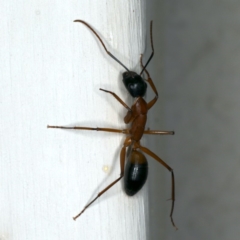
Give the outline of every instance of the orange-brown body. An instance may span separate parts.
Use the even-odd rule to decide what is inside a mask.
[[[124,118],[124,122],[127,124],[130,123],[132,124],[130,129],[129,132],[131,136],[131,139],[137,142],[141,139],[144,132],[145,126],[146,125],[148,108],[146,101],[141,97],[138,97],[134,103],[131,108],[131,110],[129,110]]]

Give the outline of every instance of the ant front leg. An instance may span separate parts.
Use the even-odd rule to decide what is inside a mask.
[[[127,109],[129,110],[127,111],[131,111],[131,108],[128,107],[126,103],[122,100],[119,98],[121,97],[119,97],[113,92],[106,90],[100,88],[99,90],[109,93],[120,103]]]
[[[149,84],[156,95],[147,105],[148,110],[149,109],[155,104],[158,99],[158,92],[150,76],[149,72],[145,69],[144,68],[142,61],[142,59],[143,55],[141,54],[140,60],[141,66],[144,70],[144,71],[147,75],[147,80],[146,80]]]
[[[131,122],[133,119],[132,112],[131,108],[128,107],[126,103],[122,100],[113,92],[106,90],[100,88],[100,90],[111,94],[115,99],[119,102],[128,110],[127,114],[124,118],[124,122],[127,124]]]
[[[124,175],[125,162],[126,148],[131,145],[131,141],[129,137],[127,137],[121,150],[120,157],[120,169],[121,169],[120,173],[120,177],[118,178],[109,185],[104,189],[100,192],[98,194],[90,203],[86,205],[82,211],[77,215],[74,217],[73,218],[75,221],[92,203],[94,202],[103,194],[119,181]]]

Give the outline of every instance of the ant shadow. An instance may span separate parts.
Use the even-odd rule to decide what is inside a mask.
[[[98,185],[93,192],[86,205],[97,196],[100,191],[101,191],[114,181],[120,176],[120,149],[116,149],[114,154],[110,170],[100,183]],[[121,183],[122,192],[124,189],[122,178],[120,181],[115,184],[109,189],[92,204],[89,207],[95,206],[94,205],[111,198],[117,194],[119,194],[119,191],[116,191],[114,187],[118,184]],[[119,173],[116,176],[112,177],[114,171],[112,170],[116,169],[117,168],[119,169]],[[115,166],[118,164],[116,163],[119,163],[119,167]],[[111,177],[111,181],[107,180]]]
[[[111,159],[107,160],[110,164],[110,169],[95,189],[91,195],[89,199],[84,206],[80,206],[81,210],[97,196],[100,191],[101,191],[114,181],[120,176],[120,155],[121,147],[117,147],[114,152],[112,162]],[[87,138],[92,138],[92,137],[94,133],[94,138],[96,134],[97,134],[99,138],[104,139],[102,138],[110,139],[112,134],[112,136],[116,136],[117,133],[100,132],[96,133],[96,131],[78,131],[74,129],[63,129],[64,131],[68,131],[74,134],[80,135],[78,134],[80,134]],[[88,208],[93,207],[94,205],[113,197],[117,194],[119,194],[119,190],[116,191],[114,187],[118,184],[121,183],[121,189],[124,190],[123,182],[122,179],[121,179],[108,190],[98,199],[89,206]],[[89,121],[85,124],[84,122],[79,123],[79,122],[67,125],[63,125],[66,127],[81,126],[89,126],[93,127],[98,126],[112,128],[123,129],[110,124],[106,124],[106,122],[103,124],[98,121],[97,125],[92,122],[93,121]],[[124,141],[126,135],[124,134],[121,138],[120,142],[120,146],[123,146]],[[113,175],[115,169],[118,169],[119,171],[118,173]],[[110,181],[107,179],[111,179]]]
[[[97,197],[98,193],[104,189],[108,186],[120,176],[120,152],[124,142],[126,135],[124,134],[121,138],[120,142],[120,146],[115,149],[112,160],[110,166],[111,166],[109,171],[95,189],[89,198],[85,206],[89,204],[93,199]],[[102,98],[107,99],[106,104],[108,104],[117,115],[119,119],[123,119],[127,112],[127,110],[110,95],[98,90],[95,90]],[[77,126],[98,127],[121,129],[126,129],[127,125],[123,125],[122,123],[120,127],[115,125],[114,127],[112,123],[106,123],[106,121],[102,122],[98,120],[97,124],[90,120],[86,122],[76,123],[66,126],[67,127]],[[93,207],[96,203],[97,204],[119,194],[119,187],[117,191],[115,186],[120,183],[122,191],[124,188],[122,179],[109,189],[98,199],[87,208]],[[96,131],[87,131],[83,131],[69,130],[75,134],[79,134],[84,135],[84,137],[92,138],[93,134],[96,139],[96,135],[102,138],[108,138],[112,136],[116,136],[118,133],[114,133],[101,132],[96,133]],[[113,90],[111,85],[104,84],[96,87],[101,88],[114,92],[118,95],[119,94]],[[128,105],[131,106],[130,99],[129,95],[127,101],[123,101]],[[116,173],[115,169],[119,169],[118,174],[113,177],[113,172]],[[115,110],[117,105],[119,105],[119,110]],[[124,91],[123,87],[120,92]],[[125,162],[127,159],[125,155]],[[82,205],[82,210],[84,207]],[[118,135],[122,135],[121,133]],[[112,101],[108,100],[111,99]],[[111,179],[111,181],[108,180]],[[122,121],[124,124],[123,120]]]

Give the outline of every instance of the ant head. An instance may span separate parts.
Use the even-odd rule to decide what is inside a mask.
[[[141,76],[136,73],[131,71],[128,71],[123,73],[123,82],[126,88],[132,97],[142,97],[145,95],[147,87],[147,85],[146,83]]]

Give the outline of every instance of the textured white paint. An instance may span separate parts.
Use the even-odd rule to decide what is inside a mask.
[[[0,94],[0,146],[1,150],[0,173],[0,239],[28,240],[81,239],[111,239],[132,240],[146,239],[146,227],[145,218],[147,207],[146,187],[135,197],[129,198],[124,194],[120,183],[110,190],[86,211],[75,223],[72,219],[93,196],[119,176],[119,155],[123,136],[107,133],[66,131],[46,128],[47,124],[60,125],[77,125],[99,127],[125,127],[122,121],[125,112],[123,108],[112,96],[98,90],[100,87],[113,91],[130,104],[131,103],[121,81],[121,73],[125,70],[108,57],[94,35],[81,23],[73,23],[73,19],[83,19],[92,25],[101,35],[110,51],[131,69],[139,70],[139,54],[143,52],[145,47],[145,1],[75,1],[67,2],[29,1],[21,2],[12,0],[1,2],[1,44],[0,67],[1,71]],[[105,166],[109,167],[109,171],[104,171]]]

